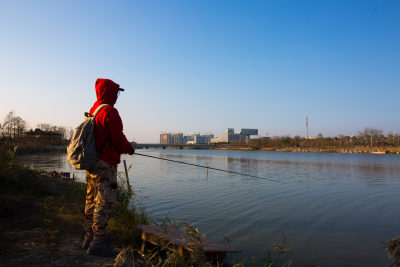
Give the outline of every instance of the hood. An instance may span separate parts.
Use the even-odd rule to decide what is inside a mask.
[[[113,106],[115,103],[117,99],[120,86],[120,85],[116,83],[109,79],[102,79],[100,78],[96,80],[95,87],[96,92],[97,100],[101,104],[108,104]]]

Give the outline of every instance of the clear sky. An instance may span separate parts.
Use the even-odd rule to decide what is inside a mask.
[[[355,134],[366,127],[382,128],[386,134],[392,131],[400,132],[400,1],[335,0],[327,1],[255,1],[212,0],[108,1],[35,1],[1,0],[0,5],[0,123],[9,111],[13,110],[33,127],[40,122],[75,128],[83,119],[83,112],[88,110],[95,100],[94,84],[97,77],[110,78],[127,90],[120,95],[116,105],[123,120],[125,133],[130,141],[158,143],[160,131],[182,132],[186,134],[211,132],[218,136],[227,128],[258,128],[261,135],[306,135],[305,116],[309,117],[310,135],[321,133],[326,136]]]

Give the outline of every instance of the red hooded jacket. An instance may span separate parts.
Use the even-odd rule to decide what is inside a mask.
[[[109,79],[97,79],[95,85],[97,99],[90,111],[90,114],[93,114],[97,107],[102,104],[106,104],[110,105],[102,108],[95,118],[94,133],[97,151],[101,151],[99,158],[112,165],[117,166],[120,161],[120,154],[132,152],[133,148],[126,138],[123,132],[123,126],[122,121],[116,108],[113,107],[117,99],[120,86]]]

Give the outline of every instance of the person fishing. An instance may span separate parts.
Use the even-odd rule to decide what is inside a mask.
[[[194,166],[245,176],[273,181],[283,183],[284,182],[252,175],[184,162],[138,153],[135,153],[134,147],[129,143],[124,134],[122,121],[117,110],[114,106],[117,100],[119,93],[124,90],[116,83],[109,79],[100,79],[96,79],[95,88],[97,100],[88,113],[85,113],[85,121],[80,124],[75,130],[67,150],[67,158],[73,168],[80,170],[86,170],[86,174],[87,190],[85,208],[85,221],[84,226],[85,236],[81,246],[89,255],[112,257],[117,255],[118,251],[113,248],[107,239],[106,230],[108,221],[116,205],[117,183],[117,166],[120,162],[120,155],[124,153],[169,161]]]
[[[85,237],[82,244],[82,248],[87,250],[87,254],[106,257],[112,257],[117,255],[118,251],[113,248],[107,239],[106,228],[109,219],[116,205],[117,183],[117,166],[120,162],[120,155],[125,153],[132,155],[135,151],[131,144],[124,135],[122,121],[117,110],[114,106],[117,100],[119,93],[124,90],[116,83],[109,79],[100,79],[96,79],[95,88],[97,100],[89,111],[91,116],[97,109],[97,113],[94,119],[94,136],[98,158],[94,165],[86,170],[86,174],[87,190],[85,208],[85,221],[84,225]]]

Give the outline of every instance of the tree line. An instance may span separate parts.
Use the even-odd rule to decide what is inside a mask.
[[[345,136],[347,135],[340,135],[333,137],[324,137],[321,133],[313,138],[302,137],[298,135],[294,137],[286,136],[262,137],[243,141],[232,144],[232,145],[243,146],[249,146],[253,148],[272,147],[345,147],[363,146],[374,147],[400,147],[400,134],[393,132],[386,134],[385,136],[382,129],[368,127],[361,131],[358,131],[357,135]]]
[[[61,140],[69,140],[73,134],[73,130],[71,128],[67,128],[62,126],[58,126],[52,125],[48,123],[43,123],[37,124],[35,128],[30,127],[28,123],[21,117],[16,115],[14,111],[10,111],[6,116],[2,123],[0,123],[0,139],[4,140],[7,139],[12,139],[14,140],[19,139],[26,138],[27,134],[32,133],[38,133],[57,134]]]

